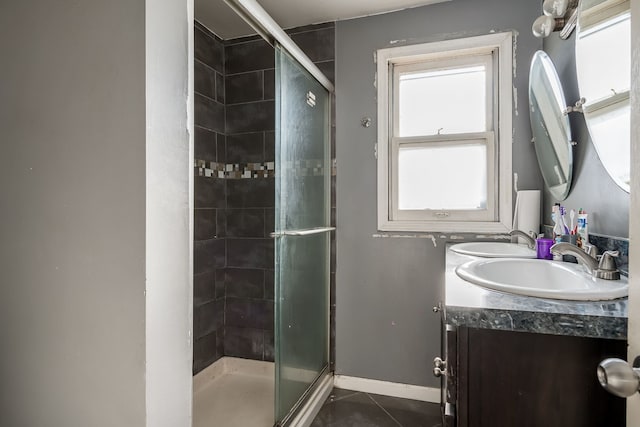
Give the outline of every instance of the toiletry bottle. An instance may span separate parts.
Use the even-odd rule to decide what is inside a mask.
[[[577,232],[580,237],[580,240],[584,243],[589,243],[588,226],[588,215],[581,207],[578,212],[577,223]]]

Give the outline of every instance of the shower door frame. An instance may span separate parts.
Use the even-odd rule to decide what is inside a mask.
[[[275,47],[276,42],[280,44],[287,52],[323,86],[328,90],[331,98],[335,93],[335,88],[333,84],[324,74],[271,17],[255,0],[224,0],[227,5],[233,10],[270,44]]]
[[[321,388],[324,379],[329,375],[331,362],[330,339],[330,258],[331,232],[336,228],[331,226],[331,119],[332,93],[327,90],[311,75],[305,75],[308,71],[277,41],[275,48],[276,61],[276,146],[276,160],[280,159],[280,166],[276,165],[276,190],[280,190],[275,199],[281,198],[284,183],[286,191],[292,185],[294,199],[297,185],[292,182],[305,178],[294,171],[294,181],[287,177],[291,172],[287,167],[289,161],[312,160],[304,157],[314,150],[313,146],[322,148],[322,217],[309,222],[299,220],[297,203],[281,203],[282,211],[276,210],[276,228],[272,235],[276,240],[275,250],[276,302],[284,301],[287,296],[293,298],[287,307],[280,305],[275,309],[276,387],[276,426],[287,426],[305,407],[315,390]],[[304,364],[314,363],[314,359],[304,352],[306,340],[295,337],[296,326],[304,325],[308,327],[305,331],[311,333],[319,323],[313,321],[307,316],[286,314],[305,291],[301,290],[300,283],[278,280],[287,277],[287,267],[296,266],[300,260],[304,261],[305,255],[297,256],[292,260],[286,254],[288,250],[286,242],[325,234],[323,245],[324,264],[322,268],[325,288],[313,287],[313,282],[304,284],[312,291],[324,293],[322,301],[306,305],[307,310],[320,309],[326,314],[324,329],[324,365],[317,371],[317,375],[294,402],[286,402],[286,391],[292,391],[282,371],[291,363],[299,363],[301,354]],[[319,106],[323,109],[311,114],[310,124],[322,114],[323,124],[321,128],[309,127],[298,114],[291,111],[310,111],[309,107],[314,110]],[[297,79],[301,77],[308,83],[298,84],[288,80],[281,80],[283,69],[298,69]],[[291,151],[297,151],[290,146],[301,141],[302,152],[298,152],[303,158],[287,158]],[[283,349],[290,346],[292,338],[300,347],[297,357]],[[281,417],[281,398],[285,400],[288,412]],[[284,328],[283,319],[293,322],[288,328],[295,327],[290,331]],[[303,105],[302,110],[290,107],[297,102]],[[293,137],[290,133],[300,129],[304,132]],[[322,95],[313,95],[319,90],[326,90]],[[311,211],[303,210],[302,215],[306,216]],[[293,125],[284,123],[293,119]],[[325,303],[322,308],[316,303]],[[303,98],[306,91],[306,104]],[[305,267],[305,274],[309,272]],[[293,218],[287,219],[291,214]]]

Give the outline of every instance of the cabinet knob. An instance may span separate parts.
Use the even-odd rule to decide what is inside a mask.
[[[441,358],[439,357],[435,357],[434,360],[434,366],[433,373],[435,377],[440,377],[444,375],[446,376],[446,370],[447,362]]]

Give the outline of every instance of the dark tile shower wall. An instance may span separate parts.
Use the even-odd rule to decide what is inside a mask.
[[[193,322],[194,336],[193,373],[197,373],[224,355],[224,269],[226,258],[226,247],[224,238],[226,214],[226,181],[220,178],[200,176],[196,173],[194,180],[195,203],[194,216],[194,307]],[[208,162],[224,162],[225,147],[224,64],[224,47],[222,41],[196,22],[194,33],[195,56],[194,67],[194,120],[195,128],[194,139],[195,159]]]
[[[273,48],[259,37],[250,37],[222,42],[200,25],[196,23],[195,46],[195,90],[196,132],[195,136],[196,182],[194,269],[194,374],[224,355],[270,361],[274,360],[274,241],[268,236],[274,227],[275,183],[274,178],[275,142],[275,80]],[[334,77],[335,28],[333,23],[288,30],[290,36],[332,81]],[[335,287],[335,236],[332,236],[331,278],[333,296]],[[331,299],[332,343],[334,336],[335,301]],[[335,195],[332,199],[332,224],[335,225]],[[332,158],[335,158],[335,132],[332,132]],[[335,187],[335,174],[332,178],[332,192]]]
[[[273,230],[275,181],[273,172],[254,178],[229,179],[226,216],[227,224],[227,259],[225,279],[226,298],[225,321],[225,355],[260,360],[273,360],[274,322],[273,279],[274,243],[268,234]],[[242,170],[249,163],[265,166],[274,160],[273,150],[275,125],[274,76],[274,52],[272,47],[261,39],[253,37],[225,41],[225,79],[227,110],[226,122],[227,136],[227,162]]]
[[[274,241],[268,237],[274,226],[275,184],[273,175],[262,178],[227,180],[227,248],[225,334],[225,355],[272,361],[274,356],[274,270]],[[227,139],[227,163],[240,165],[252,162],[264,164],[275,161],[275,78],[274,49],[261,38],[249,37],[225,42],[226,121]],[[289,35],[330,79],[334,79],[335,26],[331,23],[288,30]]]

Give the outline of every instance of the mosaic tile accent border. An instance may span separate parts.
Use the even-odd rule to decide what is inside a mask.
[[[288,162],[285,167],[287,175],[298,176],[322,176],[324,173],[324,168],[321,160],[300,160],[302,161]]]
[[[275,177],[275,162],[245,163],[224,163],[195,159],[194,165],[195,171],[195,176],[228,179],[245,179]],[[305,176],[322,176],[324,173],[324,168],[321,160],[303,160],[294,162],[286,167],[287,174],[298,177]],[[336,163],[334,158],[331,162],[331,170],[332,176],[336,176]]]
[[[195,159],[195,176],[229,179],[264,178],[275,176],[275,162],[247,163],[241,163],[229,164]]]

